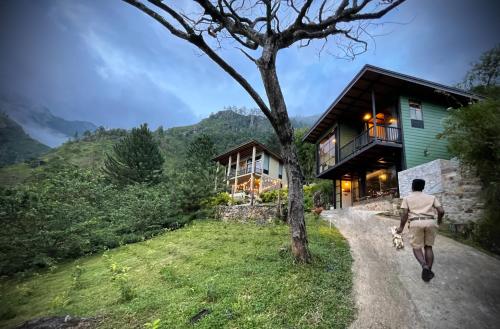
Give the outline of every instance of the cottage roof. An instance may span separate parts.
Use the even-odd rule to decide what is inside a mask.
[[[227,165],[229,161],[229,158],[231,155],[233,164],[236,160],[236,155],[239,151],[240,155],[240,158],[244,158],[252,155],[252,150],[255,145],[257,152],[265,151],[280,161],[282,161],[282,158],[263,144],[257,141],[252,139],[252,140],[246,142],[242,144],[236,146],[213,158],[212,160],[220,163],[223,165]]]
[[[370,65],[365,65],[361,70],[346,87],[306,134],[303,139],[303,141],[314,143],[321,137],[325,130],[330,128],[335,121],[341,116],[348,115],[348,112],[367,108],[371,108],[371,93],[372,87],[377,99],[381,96],[386,97],[394,97],[401,94],[413,97],[422,97],[429,101],[433,101],[449,107],[457,107],[461,105],[467,104],[472,101],[480,100],[482,97],[457,88],[448,86]]]

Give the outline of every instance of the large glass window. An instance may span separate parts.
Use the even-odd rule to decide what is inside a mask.
[[[386,195],[396,195],[398,187],[397,178],[397,172],[395,166],[387,169],[381,169],[369,172],[366,175],[366,195],[372,197],[376,197]]]
[[[319,156],[319,171],[320,173],[334,166],[336,162],[336,131],[334,131],[324,138],[319,144],[318,150]]]

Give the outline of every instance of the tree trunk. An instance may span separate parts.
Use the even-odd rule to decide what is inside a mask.
[[[294,135],[293,128],[289,119],[285,102],[278,79],[276,71],[275,63],[277,48],[271,44],[272,40],[269,45],[265,47],[262,56],[257,62],[269,102],[272,114],[271,123],[277,135],[281,145],[281,152],[287,173],[288,181],[288,221],[291,233],[291,247],[292,253],[296,260],[303,263],[309,263],[311,257],[308,248],[308,243],[305,224],[304,213],[304,204],[303,187],[304,177],[300,168],[297,152],[294,142]]]

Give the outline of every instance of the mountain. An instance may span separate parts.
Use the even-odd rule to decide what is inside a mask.
[[[25,133],[22,127],[5,114],[0,112],[0,167],[33,158],[36,158],[43,154],[48,152],[51,148],[33,139]]]
[[[8,114],[10,118],[18,123],[24,130],[28,134],[33,138],[43,143],[52,147],[59,146],[70,138],[75,136],[75,132],[80,136],[86,131],[94,131],[97,127],[92,123],[84,121],[72,121],[63,119],[52,114],[48,108],[32,104],[27,100],[20,97],[14,97],[0,96],[0,111]]]
[[[207,118],[194,125],[166,129],[158,128],[154,133],[155,139],[159,142],[161,150],[165,158],[165,171],[174,173],[178,167],[183,165],[188,144],[197,137],[203,134],[210,136],[214,141],[219,153],[251,139],[255,139],[265,144],[273,150],[278,151],[279,147],[276,136],[267,118],[259,115],[244,114],[231,110],[224,110],[211,115]],[[85,135],[78,140],[65,143],[42,156],[41,160],[49,163],[56,160],[86,168],[99,170],[102,166],[106,153],[111,152],[112,146],[126,134],[126,130],[122,129],[105,130],[99,127],[94,133]],[[0,184],[14,185],[28,178],[37,168],[32,168],[26,164],[20,163],[9,167],[0,168]],[[305,128],[309,125],[300,118],[292,119],[295,128]]]

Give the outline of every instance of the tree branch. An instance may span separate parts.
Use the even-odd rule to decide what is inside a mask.
[[[266,104],[246,79],[212,49],[210,48],[201,35],[194,34],[194,30],[190,29],[188,31],[184,32],[177,29],[162,16],[143,4],[143,3],[137,0],[122,0],[139,9],[159,22],[169,30],[174,35],[187,41],[196,46],[225,71],[236,81],[242,86],[257,104],[261,110],[271,122],[273,124],[274,122],[274,118],[270,110]],[[177,14],[176,16],[170,15],[176,20],[179,18],[186,23],[181,16]],[[180,21],[178,22],[185,26]],[[170,14],[168,10],[166,12]]]

